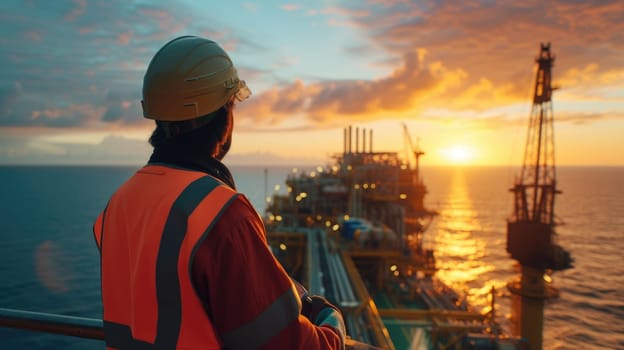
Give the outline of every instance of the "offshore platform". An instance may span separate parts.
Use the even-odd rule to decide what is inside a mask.
[[[423,235],[436,212],[427,209],[423,203],[427,191],[420,172],[419,161],[424,152],[412,144],[407,127],[403,124],[408,157],[401,157],[398,152],[374,151],[372,130],[355,129],[355,141],[351,127],[344,129],[343,152],[334,157],[335,163],[308,173],[293,173],[286,180],[288,194],[273,196],[266,210],[267,240],[275,256],[292,278],[303,283],[311,293],[325,296],[343,311],[348,334],[346,350],[382,349],[527,350],[542,349],[543,310],[545,300],[556,297],[559,293],[548,281],[552,272],[571,268],[571,255],[555,242],[555,223],[554,204],[557,191],[554,155],[551,71],[554,61],[549,44],[542,44],[537,60],[538,66],[522,172],[511,190],[514,194],[514,215],[508,222],[507,250],[521,266],[521,277],[507,283],[513,297],[513,337],[503,333],[494,316],[494,292],[490,312],[486,314],[473,310],[464,298],[436,278],[436,264],[433,250],[423,248]],[[0,326],[40,331],[103,340],[102,320],[40,313],[0,308]]]
[[[531,113],[522,170],[513,187],[510,191],[514,193],[514,216],[508,221],[507,250],[521,266],[521,277],[508,283],[508,287],[512,294],[514,334],[528,340],[532,350],[542,350],[542,334],[544,319],[544,301],[558,296],[558,290],[550,284],[552,272],[572,268],[572,256],[555,241],[555,196],[561,192],[557,189],[554,146],[554,118],[552,102],[552,93],[554,89],[551,84],[554,59],[549,44],[541,44],[539,56],[536,58],[537,68]]]

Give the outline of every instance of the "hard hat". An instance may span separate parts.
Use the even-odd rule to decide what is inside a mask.
[[[182,36],[168,42],[156,53],[149,64],[144,77],[142,99],[143,114],[145,118],[161,121],[183,121],[205,116],[219,109],[234,98],[242,101],[250,96],[251,92],[244,81],[239,79],[237,71],[227,53],[214,41],[194,36]]]

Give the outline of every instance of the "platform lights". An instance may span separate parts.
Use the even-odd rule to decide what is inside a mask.
[[[295,200],[298,202],[299,202],[306,198],[307,197],[307,193],[305,192],[304,192],[300,193],[300,194],[296,196]]]
[[[365,190],[372,189],[376,189],[376,184],[374,183],[365,183],[363,184],[354,184],[353,187],[355,190],[359,190],[361,188]]]
[[[398,277],[400,273],[399,274],[398,266],[394,264],[390,266],[390,270],[396,278],[397,277]]]
[[[271,221],[275,221],[280,222],[284,219],[283,218],[281,215],[276,215],[270,214],[269,216],[269,220]]]

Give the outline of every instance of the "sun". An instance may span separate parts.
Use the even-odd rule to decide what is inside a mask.
[[[474,158],[474,152],[472,148],[467,146],[461,145],[455,145],[441,150],[442,154],[447,161],[452,164],[467,164],[471,162]]]

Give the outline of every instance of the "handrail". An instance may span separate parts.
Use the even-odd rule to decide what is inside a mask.
[[[0,326],[58,334],[77,337],[104,340],[103,324],[102,320],[89,318],[37,312],[2,308],[0,308]]]
[[[366,314],[370,317],[369,322],[373,322],[376,323],[372,327],[376,342],[385,349],[396,350],[389,333],[388,329],[385,326],[382,320],[375,303],[369,294],[349,253],[342,251],[341,254],[344,266],[353,283],[358,299],[362,301],[362,305]]]
[[[5,327],[49,333],[98,340],[104,340],[103,322],[99,319],[38,312],[4,308],[0,308],[0,327]],[[381,348],[375,347],[347,337],[345,346],[346,350],[382,350]]]

